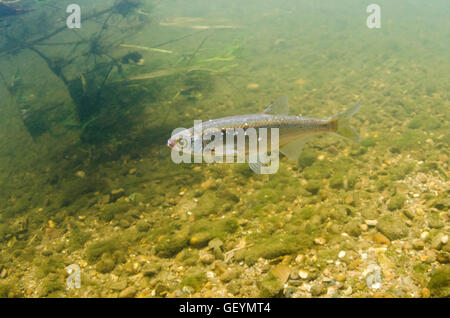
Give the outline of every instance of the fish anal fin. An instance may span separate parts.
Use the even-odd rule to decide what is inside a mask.
[[[287,96],[283,96],[279,98],[265,109],[264,112],[265,114],[278,115],[288,115],[289,111],[288,101],[288,97]]]
[[[302,137],[291,142],[284,146],[280,149],[280,152],[284,154],[285,156],[294,161],[297,161],[304,147],[308,140],[308,138],[304,137]]]

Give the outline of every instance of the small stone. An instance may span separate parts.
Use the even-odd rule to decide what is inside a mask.
[[[111,283],[108,287],[114,290],[123,290],[127,287],[127,283],[126,279],[123,279],[116,282]]]
[[[251,83],[247,85],[247,89],[251,90],[255,90],[259,89],[260,85],[256,83]]]
[[[390,240],[395,240],[400,239],[408,235],[409,231],[408,227],[406,226],[404,222],[400,217],[391,215],[387,215],[379,219],[377,225],[377,229]]]
[[[3,268],[3,269],[0,274],[0,278],[3,279],[7,277],[7,272],[6,268]]]
[[[429,236],[429,232],[426,231],[421,234],[421,239],[424,240]]]
[[[346,253],[345,251],[340,251],[338,255],[338,258],[342,258],[345,257]]]
[[[432,239],[431,246],[433,249],[440,250],[448,241],[448,236],[441,232],[442,233],[439,233]]]
[[[298,264],[299,264],[303,261],[304,257],[304,255],[300,254],[295,258],[295,262]]]
[[[346,279],[346,275],[343,273],[339,273],[341,274],[336,275],[335,280],[336,278],[336,281],[340,282],[344,282]]]
[[[440,263],[443,264],[448,264],[449,262],[449,254],[444,252],[440,253],[436,256],[436,260]]]
[[[206,253],[200,256],[200,260],[203,264],[207,264],[207,265],[211,264],[214,260],[214,255],[213,255],[209,253]]]
[[[431,294],[429,289],[427,288],[423,288],[422,291],[422,297],[425,298],[429,298]]]
[[[137,292],[135,287],[134,286],[130,286],[119,293],[119,298],[131,298],[135,296],[136,292]]]
[[[135,168],[133,168],[129,170],[129,174],[131,175],[135,174],[137,169]]]
[[[380,233],[377,233],[373,235],[372,239],[375,244],[381,244],[388,245],[390,244],[390,240],[387,237]]]
[[[243,271],[239,269],[236,269],[232,270],[228,270],[223,273],[220,277],[220,280],[225,283],[227,283],[238,278],[241,274],[242,272]]]
[[[142,268],[142,272],[144,276],[152,277],[156,275],[160,272],[161,268],[161,265],[156,263],[146,263]]]
[[[86,173],[85,172],[80,170],[81,171],[77,171],[75,174],[76,176],[80,178],[84,178],[86,177]]]
[[[370,227],[375,227],[377,225],[378,221],[376,220],[365,220],[365,224],[366,224]]]
[[[324,287],[320,284],[314,284],[311,288],[311,290],[310,291],[312,296],[319,296],[325,292],[326,291]]]
[[[421,240],[417,240],[413,241],[412,245],[414,250],[422,250],[424,247],[424,242]]]
[[[288,279],[290,274],[290,270],[288,266],[281,264],[279,264],[272,269],[272,273],[283,285]]]
[[[304,270],[300,270],[299,273],[300,278],[304,279],[308,278],[309,274],[308,271]]]
[[[319,237],[320,238],[315,238],[314,241],[315,244],[320,245],[324,245],[326,242],[327,241],[323,238]]]
[[[125,190],[122,188],[114,190],[113,191],[112,189],[110,197],[110,201],[113,202],[120,198],[121,197],[125,196]]]

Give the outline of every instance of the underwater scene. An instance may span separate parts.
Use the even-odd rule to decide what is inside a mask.
[[[449,149],[450,135],[450,4],[447,0],[369,1],[259,0],[0,0],[0,298],[313,298],[430,298],[450,297]],[[267,162],[176,161],[183,152],[190,159],[210,145],[193,133],[199,120],[214,133],[211,143],[221,136],[258,133],[256,143],[262,140],[260,128],[269,128],[279,143],[267,150],[277,158],[275,171],[266,174]],[[249,159],[252,148],[244,146],[243,159]],[[211,152],[218,159],[218,147]]]

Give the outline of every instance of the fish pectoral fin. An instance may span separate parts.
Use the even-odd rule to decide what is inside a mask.
[[[280,152],[284,154],[285,156],[294,161],[297,161],[303,149],[309,138],[305,137],[302,137],[290,143],[289,143],[280,149]]]
[[[288,115],[289,111],[288,101],[288,97],[287,96],[283,96],[279,98],[265,109],[264,112],[265,114],[280,115]]]

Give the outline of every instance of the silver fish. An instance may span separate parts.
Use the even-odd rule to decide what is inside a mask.
[[[206,132],[203,137],[195,136],[194,131],[195,126],[176,133],[168,140],[168,146],[176,151],[181,151],[192,153],[201,152],[201,149],[194,148],[199,145],[205,147],[205,140],[211,140],[211,135],[215,135],[220,134],[225,135],[231,133],[235,135],[246,131],[249,128],[267,128],[269,139],[271,128],[279,128],[279,151],[292,160],[298,160],[303,147],[309,136],[320,134],[331,133],[355,142],[360,142],[360,137],[357,131],[350,125],[349,121],[361,106],[361,102],[339,114],[326,118],[314,118],[288,115],[288,98],[284,96],[280,98],[269,106],[263,113],[225,117],[207,121],[202,123],[202,131]],[[224,155],[238,155],[238,149],[234,147],[225,151]],[[258,170],[258,166],[250,165],[253,171]],[[248,147],[246,147],[244,152],[248,153]],[[199,143],[197,138],[202,138]]]

